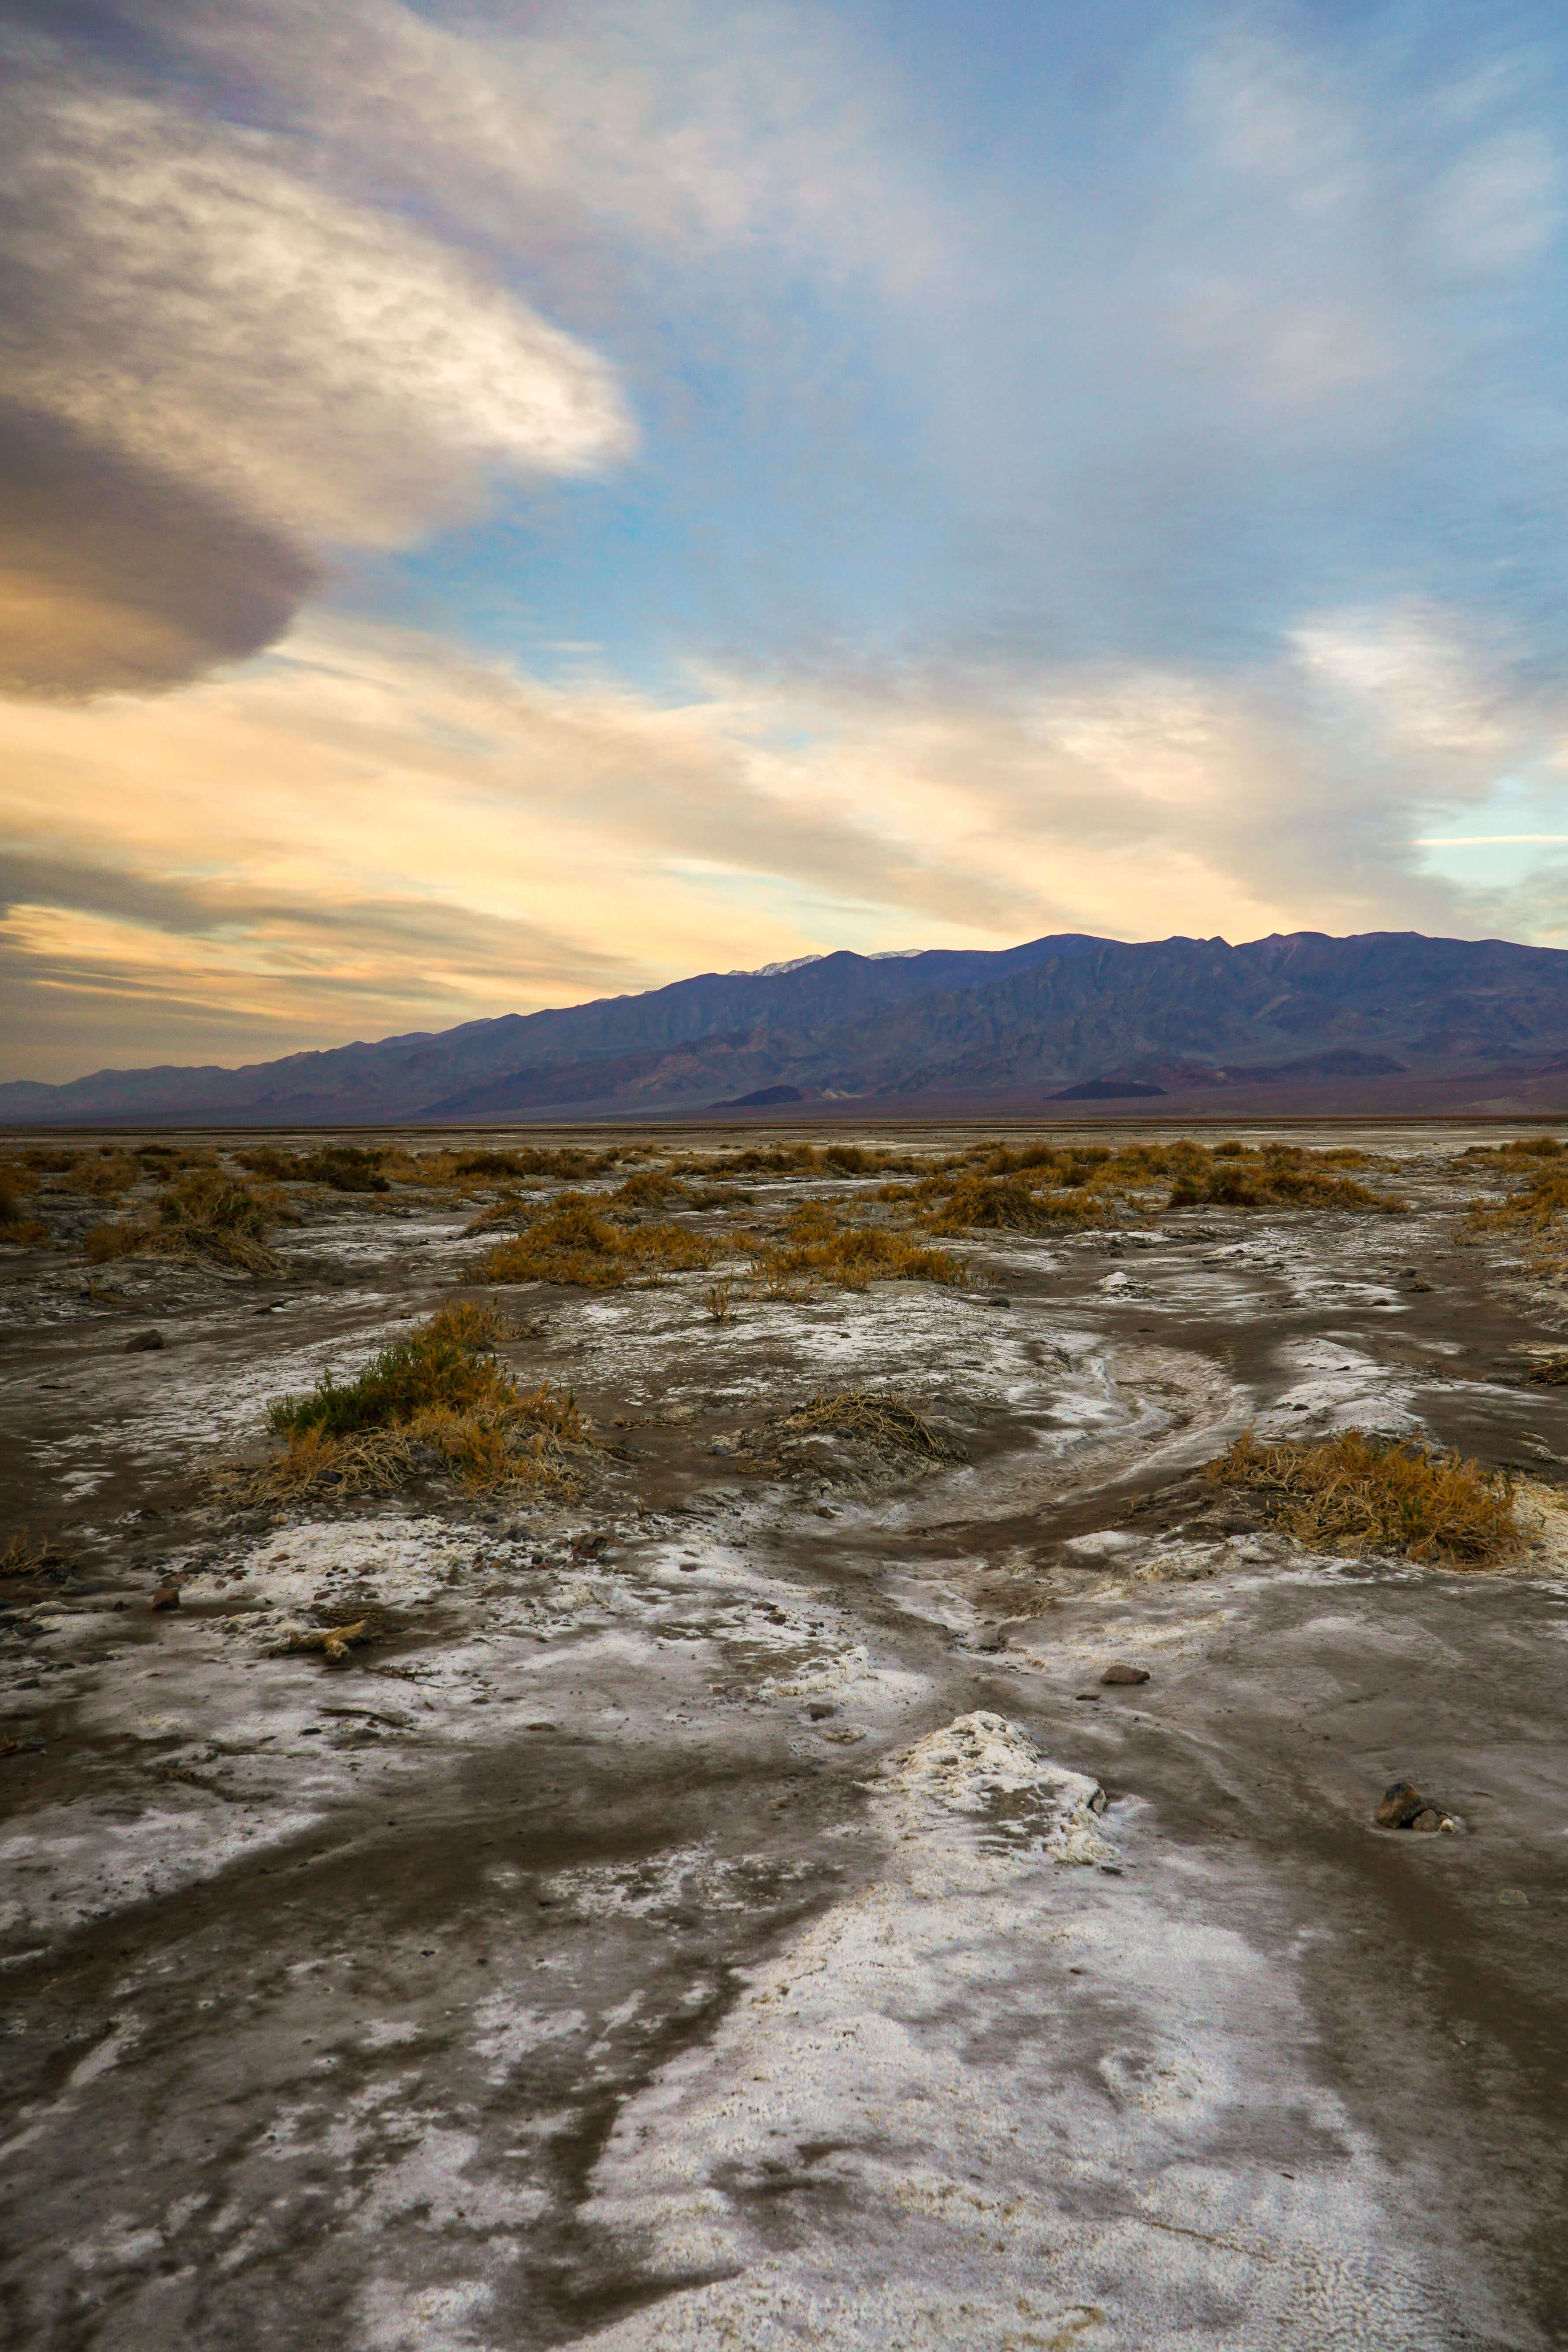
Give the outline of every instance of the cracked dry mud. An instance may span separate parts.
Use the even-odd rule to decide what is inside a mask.
[[[737,1295],[726,1321],[706,1316],[700,1272],[599,1295],[536,1286],[499,1294],[527,1330],[501,1351],[521,1375],[570,1384],[603,1441],[571,1505],[422,1489],[245,1512],[212,1493],[215,1462],[262,1456],[266,1401],[359,1364],[462,1283],[473,1201],[317,1199],[263,1279],[37,1248],[4,1253],[4,1523],[52,1546],[45,1572],[5,1588],[4,1681],[5,2341],[45,2352],[343,2347],[353,2352],[500,2352],[580,2341],[616,2352],[745,2347],[1547,2347],[1568,2341],[1565,1753],[1568,1388],[1527,1386],[1530,1361],[1568,1345],[1568,1299],[1519,1243],[1457,1247],[1456,1129],[1380,1133],[1409,1213],[1389,1217],[1218,1208],[1047,1238],[973,1236],[970,1286]],[[1523,1465],[1528,1547],[1486,1573],[1309,1553],[1193,1474],[1250,1423],[1262,1436],[1371,1427]],[[956,1458],[918,1459],[832,1433],[782,1444],[790,1412],[820,1389],[898,1390]],[[1453,1837],[1380,1832],[1373,1807],[1403,1774],[1458,1816]],[[279,1650],[283,1628],[372,1615],[381,1633],[339,1664]],[[1111,1660],[1147,1667],[1147,1683],[1102,1685]],[[768,1196],[856,1192],[816,1177]]]

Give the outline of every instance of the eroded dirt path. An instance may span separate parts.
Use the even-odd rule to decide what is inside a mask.
[[[1568,1446],[1568,1390],[1522,1385],[1531,1351],[1563,1344],[1568,1304],[1517,1251],[1457,1247],[1452,1137],[1391,1135],[1410,1213],[1391,1218],[1213,1209],[1052,1239],[975,1238],[970,1289],[898,1282],[702,1311],[700,1275],[599,1295],[535,1287],[511,1295],[518,1371],[569,1382],[606,1443],[573,1507],[465,1502],[433,1489],[248,1514],[221,1506],[202,1481],[219,1454],[261,1451],[266,1400],[358,1364],[448,1293],[472,1257],[461,1206],[331,1201],[287,1240],[284,1274],[257,1282],[133,1260],[100,1279],[57,1253],[5,1260],[3,1505],[69,1565],[17,1588],[3,1621],[4,1966],[6,2340],[45,2352],[342,2346],[363,2352],[492,2352],[578,2341],[608,2347],[1542,2347],[1566,2342],[1568,1557],[1553,1497]],[[1416,1431],[1530,1470],[1539,1543],[1504,1574],[1312,1556],[1192,1475],[1249,1423],[1264,1434]],[[820,1387],[899,1389],[964,1458],[919,1468],[829,1440],[782,1452],[754,1435]],[[386,1631],[342,1666],[278,1650],[290,1618],[364,1606]],[[1420,1838],[1373,1827],[1376,1798],[1400,1774],[1440,1792],[1463,1832]],[[1112,1658],[1149,1668],[1144,1685],[1102,1686]],[[180,1607],[148,1605],[174,1571]]]

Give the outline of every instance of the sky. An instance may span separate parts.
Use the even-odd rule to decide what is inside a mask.
[[[1187,5],[1187,0],[0,0],[0,1076],[62,1079],[106,1066],[247,1061],[847,948],[1000,947],[1060,929],[1128,939],[1403,929],[1568,945],[1568,17],[1552,5]]]

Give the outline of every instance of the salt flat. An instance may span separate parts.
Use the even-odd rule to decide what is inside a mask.
[[[1134,1202],[1049,1232],[961,1235],[966,1282],[763,1283],[744,1244],[815,1199],[846,1218],[905,1217],[868,1173],[828,1166],[735,1174],[750,1199],[674,1203],[737,1271],[720,1320],[701,1267],[602,1288],[479,1280],[473,1220],[507,1193],[486,1176],[355,1195],[300,1182],[261,1273],[153,1255],[88,1263],[82,1237],[149,1192],[94,1201],[73,1139],[29,1198],[39,1230],[0,1255],[0,1545],[18,1530],[0,1646],[7,2322],[12,2341],[58,2352],[267,2345],[464,2352],[583,2342],[610,2347],[1546,2347],[1568,2340],[1562,2169],[1568,2114],[1568,1761],[1562,1727],[1568,1648],[1568,1391],[1525,1376],[1567,1339],[1568,1297],[1549,1238],[1465,1222],[1468,1198],[1504,1199],[1508,1171],[1460,1156],[1512,1130],[1392,1125],[1354,1134],[1396,1213]],[[593,1425],[571,1492],[468,1492],[426,1471],[384,1490],[247,1499],[242,1474],[268,1460],[268,1402],[356,1371],[455,1291],[501,1305],[516,1378],[568,1387]],[[1518,1466],[1521,1538],[1500,1566],[1469,1570],[1304,1546],[1200,1475],[1248,1426],[1267,1439],[1366,1429]],[[813,1395],[902,1398],[939,1444],[924,1457],[788,1422]],[[548,1140],[639,1155],[569,1181],[611,1212],[626,1170],[775,1141],[661,1129]],[[1382,1831],[1372,1812],[1398,1776],[1440,1795],[1453,1834]],[[285,1642],[359,1612],[378,1633],[337,1665]],[[975,1134],[868,1129],[847,1140],[934,1160]]]

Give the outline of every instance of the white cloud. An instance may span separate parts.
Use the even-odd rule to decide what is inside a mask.
[[[155,467],[227,496],[239,509],[310,541],[395,545],[473,505],[489,469],[577,473],[624,456],[632,437],[626,410],[605,364],[460,257],[393,216],[342,202],[278,167],[265,142],[130,97],[71,94],[34,85],[16,90],[0,163],[12,324],[0,351],[0,394]]]
[[[846,22],[788,0],[755,0],[718,11],[691,0],[581,0],[570,8],[478,7],[446,24],[396,0],[345,0],[330,9],[301,11],[289,0],[247,0],[218,12],[164,2],[140,11],[183,53],[284,97],[291,121],[318,142],[330,168],[375,184],[419,187],[442,217],[514,248],[521,235],[546,272],[586,221],[610,227],[642,247],[755,248],[906,286],[921,277],[945,247],[939,213],[909,169],[888,116],[888,58],[861,51]]]

